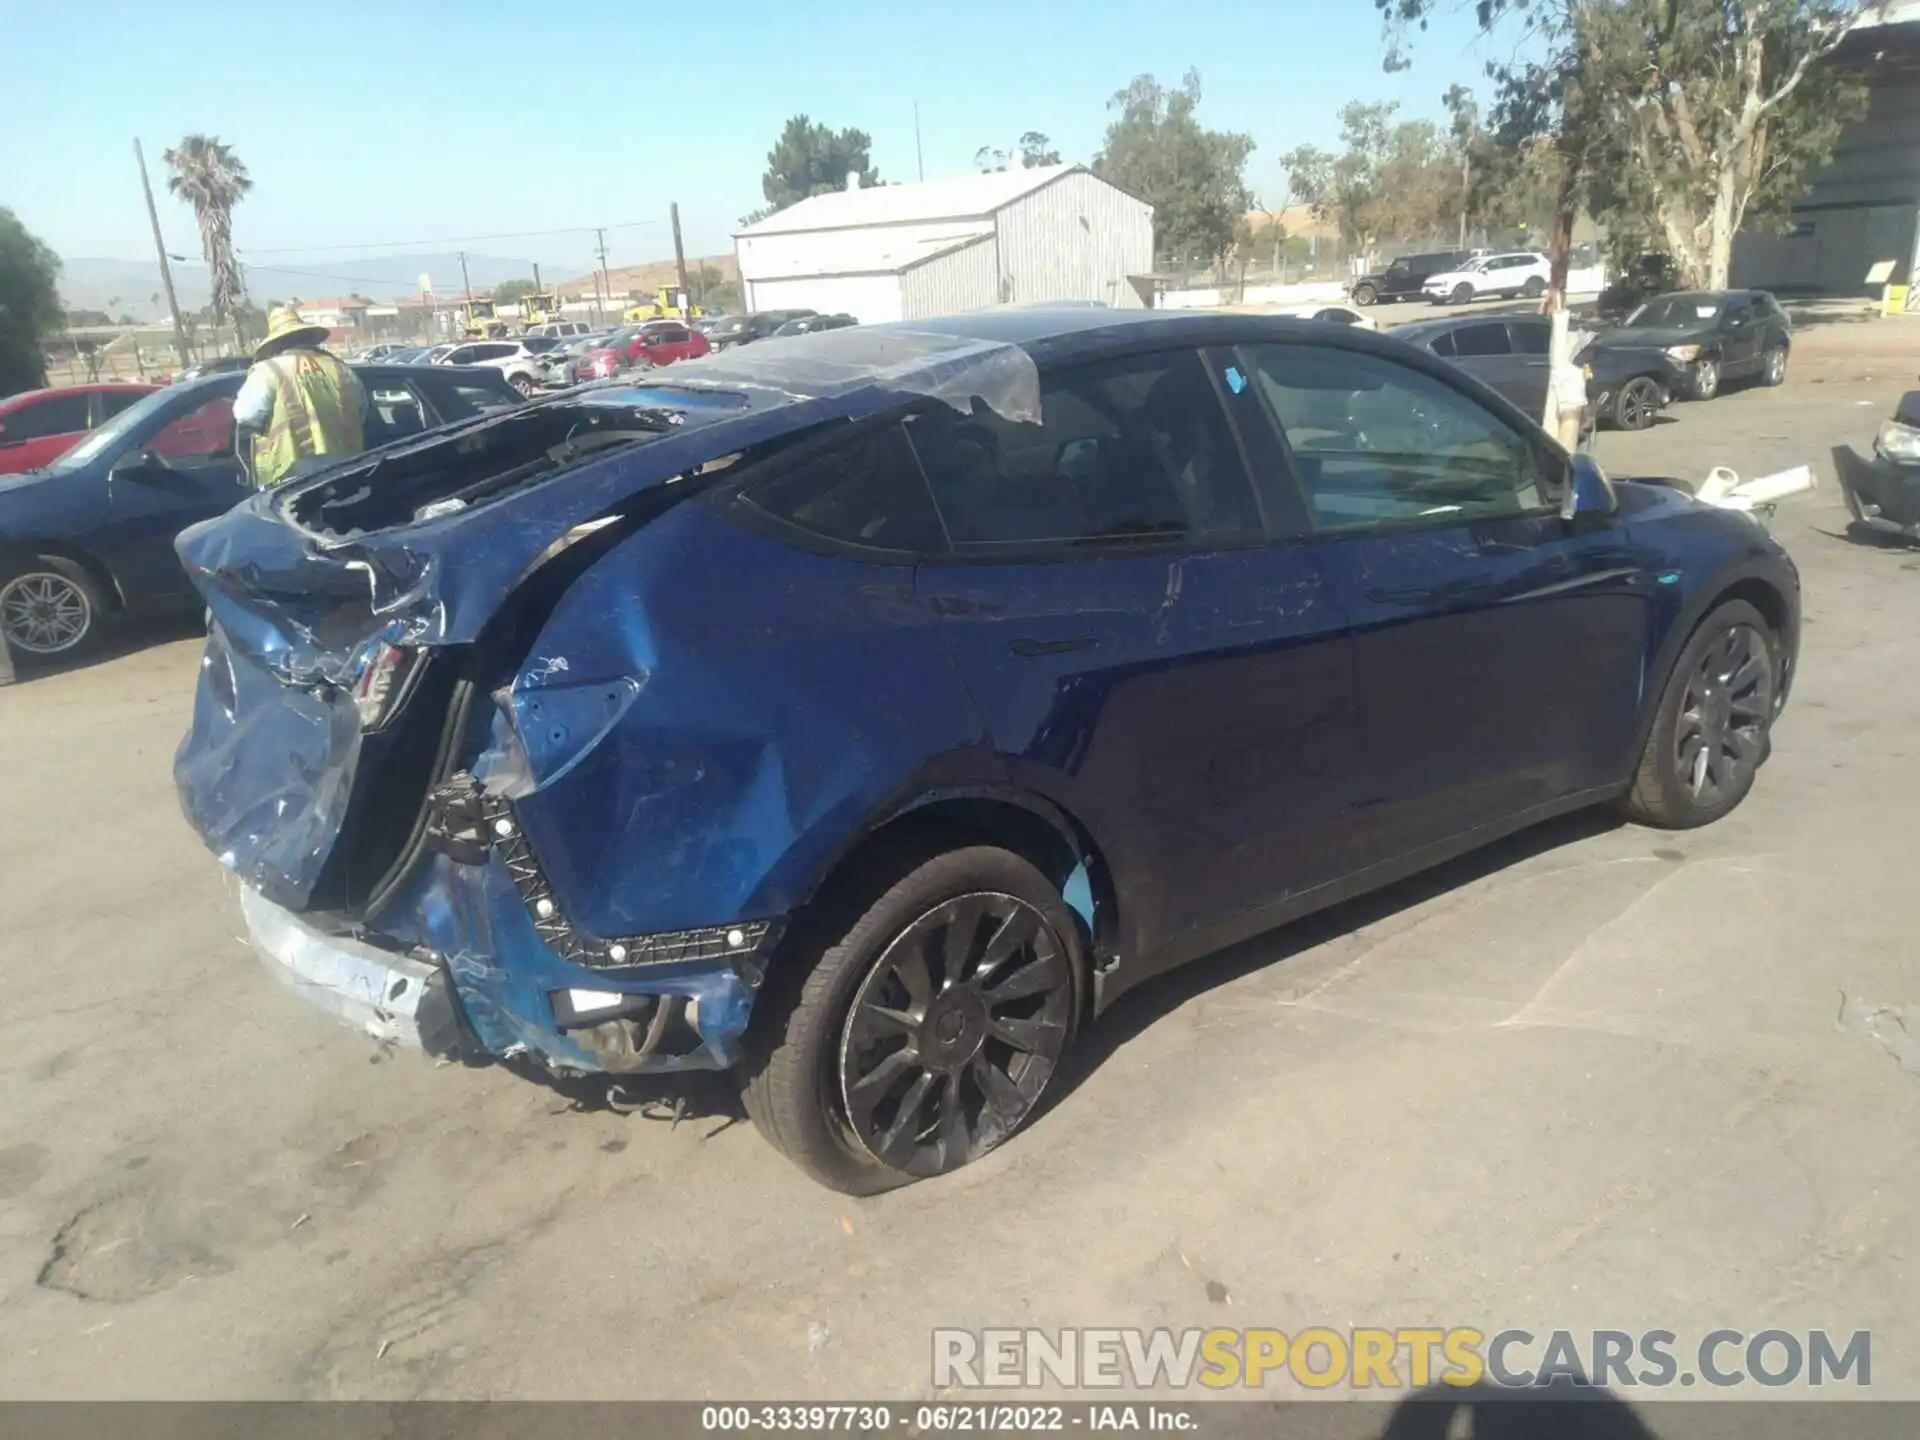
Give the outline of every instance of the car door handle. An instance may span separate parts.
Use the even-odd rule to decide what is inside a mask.
[[[1019,638],[1011,642],[1010,649],[1015,656],[1027,658],[1080,651],[1092,649],[1096,643],[1095,637],[1083,636],[1057,640],[1040,640],[1028,638]]]
[[[1435,598],[1437,592],[1430,588],[1373,588],[1365,592],[1366,598],[1373,603],[1384,604],[1415,605],[1429,603]]]

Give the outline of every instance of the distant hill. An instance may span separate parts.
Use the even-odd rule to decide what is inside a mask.
[[[677,285],[677,267],[672,259],[610,269],[606,281],[613,294],[650,294],[662,287]],[[738,281],[737,261],[732,253],[701,257],[688,256],[686,264],[691,279],[703,263],[720,272],[724,284]],[[592,298],[595,293],[595,276],[590,274],[555,282],[559,292],[567,299]]]
[[[427,274],[436,293],[454,296],[462,287],[460,258],[456,252],[349,259],[298,261],[290,268],[245,262],[249,293],[255,301],[333,297],[356,292],[370,299],[390,301],[418,296],[421,275]],[[146,321],[165,314],[158,263],[77,257],[63,259],[60,293],[68,309],[97,309]],[[469,253],[466,268],[475,289],[488,289],[508,279],[533,278],[526,263]],[[201,263],[173,261],[171,268],[178,299],[184,310],[197,310],[208,302],[210,291],[207,268]]]

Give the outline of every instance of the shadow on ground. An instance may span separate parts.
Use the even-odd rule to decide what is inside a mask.
[[[203,635],[206,631],[202,612],[195,610],[178,614],[114,623],[97,642],[90,645],[79,656],[62,659],[48,659],[13,650],[11,654],[16,684],[23,684],[89,669],[156,645]]]

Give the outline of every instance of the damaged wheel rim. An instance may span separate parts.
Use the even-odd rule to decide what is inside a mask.
[[[1676,726],[1675,759],[1678,776],[1696,803],[1714,804],[1746,782],[1763,759],[1766,728],[1771,717],[1773,682],[1771,658],[1763,638],[1752,626],[1736,625],[1716,637],[1689,680]]]
[[[68,577],[54,572],[31,572],[15,578],[0,590],[0,630],[10,645],[28,654],[55,655],[75,647],[86,635],[92,624],[91,605],[83,590]]]
[[[846,1121],[858,1146],[884,1166],[919,1177],[949,1171],[993,1149],[1023,1123],[1051,1078],[1068,1035],[1073,1003],[1071,961],[1058,935],[1037,909],[1011,895],[972,894],[944,902],[915,921],[886,948],[856,995],[842,1030],[839,1060],[840,1093]]]

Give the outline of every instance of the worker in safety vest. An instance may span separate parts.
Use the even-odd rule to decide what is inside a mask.
[[[368,402],[364,388],[346,364],[318,347],[328,334],[326,327],[306,323],[292,306],[280,306],[270,312],[267,335],[255,351],[252,364],[233,405],[236,426],[253,433],[250,450],[254,482],[264,488],[284,479],[304,462],[348,456],[362,451]]]

